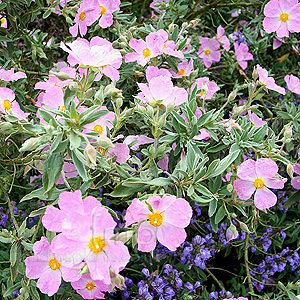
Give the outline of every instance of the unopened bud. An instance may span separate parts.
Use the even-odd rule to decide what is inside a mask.
[[[255,80],[257,80],[259,77],[259,75],[256,67],[254,67],[252,74],[252,78]]]
[[[111,148],[115,148],[115,146],[114,146],[109,138],[103,136],[103,137],[98,138],[97,142],[100,147],[106,149]]]
[[[237,238],[238,236],[239,235],[235,225],[231,224],[229,228],[226,231],[226,239],[228,243],[230,241]]]
[[[35,149],[36,146],[38,141],[38,138],[31,138],[27,140],[26,140],[22,146],[19,151],[21,152],[30,151],[34,149]]]
[[[120,233],[115,234],[113,238],[111,239],[117,241],[123,241],[121,242],[125,243],[130,240],[134,232],[135,231],[129,230],[131,231],[128,231]]]
[[[125,49],[127,47],[127,43],[126,42],[123,42],[119,43],[119,46],[123,49]]]
[[[91,99],[94,97],[96,90],[95,88],[89,88],[85,93],[86,98]]]
[[[128,52],[124,49],[121,49],[119,50],[122,55],[126,55],[127,53]]]
[[[139,112],[144,114],[145,112],[146,114],[146,108],[145,107],[141,105],[137,105],[137,109]]]
[[[71,25],[73,24],[73,20],[68,16],[65,18],[67,23]]]
[[[158,122],[160,127],[164,127],[166,123],[167,114],[165,113],[160,117]]]
[[[166,108],[166,111],[169,112],[173,110],[175,106],[175,101],[174,101],[169,104],[168,105]]]
[[[231,127],[239,130],[242,132],[243,130],[239,124],[234,122],[232,122],[231,125]]]
[[[174,31],[175,27],[174,23],[171,23],[168,27],[169,33],[172,33]]]
[[[230,182],[227,186],[227,188],[228,192],[232,192],[233,190],[233,186]]]
[[[77,91],[78,89],[78,83],[73,81],[73,83],[72,81],[69,85],[69,89],[72,91]]]
[[[121,35],[119,38],[120,41],[122,42],[126,42],[126,40],[127,40],[125,36]]]
[[[117,98],[116,100],[116,104],[118,107],[122,107],[123,103],[123,102],[122,98]]]
[[[148,116],[151,117],[154,115],[154,110],[152,106],[147,106],[146,111]]]
[[[84,155],[87,161],[89,167],[93,169],[96,167],[97,161],[97,153],[94,147],[90,145],[87,145],[84,151]]]
[[[67,74],[63,72],[51,72],[53,71],[49,72],[52,74],[60,80],[63,81],[70,79],[72,78]]]
[[[235,115],[239,115],[243,112],[244,112],[246,108],[245,105],[240,106],[236,107],[235,107],[233,111],[234,116]]]
[[[248,226],[244,223],[243,222],[239,222],[240,228],[244,231],[248,233],[250,233]]]
[[[292,136],[292,129],[293,125],[289,124],[288,124],[284,126],[284,138],[287,140],[291,138]]]
[[[111,287],[111,290],[113,290],[114,286],[116,286],[121,290],[123,290],[125,286],[125,280],[123,276],[114,272],[112,268],[110,268]]]
[[[134,76],[139,77],[144,77],[144,73],[139,71],[135,71],[134,74]]]
[[[234,90],[229,94],[228,99],[230,101],[232,101],[236,98],[237,94],[237,90]]]
[[[287,174],[291,177],[289,178],[293,179],[294,169],[294,167],[290,164],[288,164],[287,167]]]

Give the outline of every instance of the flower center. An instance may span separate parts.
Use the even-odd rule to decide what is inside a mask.
[[[151,55],[151,51],[147,48],[143,50],[143,55],[146,59],[147,58]]]
[[[3,24],[5,23],[5,19],[3,18],[0,19],[2,25]]]
[[[103,7],[105,6],[100,6],[101,12],[100,13],[101,15],[105,15],[107,8]]]
[[[97,236],[99,237],[91,238],[90,237],[90,241],[88,245],[89,249],[94,253],[98,253],[101,252],[106,245],[101,237],[102,236]]]
[[[219,39],[222,39],[222,35],[221,36],[220,34]]]
[[[66,111],[66,107],[63,105],[64,106],[60,106],[59,109],[61,111],[65,112]]]
[[[86,15],[85,12],[81,12],[79,16],[79,20],[82,21],[84,21],[86,19]]]
[[[211,53],[209,49],[206,49],[204,52],[204,54],[207,56],[211,54],[209,53]]]
[[[260,178],[256,179],[255,178],[254,185],[257,189],[262,189],[264,186],[264,181]]]
[[[201,94],[199,95],[203,97],[204,96],[204,92],[202,90],[199,94]]]
[[[101,147],[99,147],[98,146],[97,151],[103,155],[107,154],[109,150],[109,148],[105,150]]]
[[[12,107],[12,103],[8,100],[4,100],[2,104],[3,108],[7,111],[9,111]]]
[[[178,71],[178,75],[185,75],[186,74],[185,70],[182,69]]]
[[[280,21],[284,22],[288,21],[289,17],[289,15],[288,14],[284,12],[285,13],[280,14]]]
[[[49,267],[53,270],[55,271],[56,270],[60,268],[61,264],[54,258],[52,258],[49,262]]]
[[[158,212],[153,213],[155,214],[149,214],[148,217],[151,225],[155,226],[156,227],[161,226],[163,222],[163,215],[162,215]]]
[[[95,288],[95,284],[93,282],[89,281],[86,285],[87,290],[93,290]]]
[[[103,134],[103,126],[99,125],[95,125],[97,126],[94,126],[93,130],[94,128],[94,132],[98,132],[100,135]]]

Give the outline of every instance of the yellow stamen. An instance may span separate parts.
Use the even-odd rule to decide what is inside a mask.
[[[153,213],[155,214],[149,214],[148,217],[151,225],[155,226],[156,227],[161,226],[163,222],[163,215],[158,212]]]
[[[255,178],[254,185],[257,189],[262,189],[264,186],[264,181],[260,178],[256,179]]]
[[[103,7],[105,6],[100,6],[101,12],[100,13],[101,15],[105,15],[107,8]]]
[[[90,281],[90,283],[89,281],[86,285],[87,290],[93,290],[95,288],[95,284],[94,283]]]
[[[199,94],[200,96],[204,96],[204,92],[202,90]]]
[[[146,59],[147,58],[151,55],[151,51],[147,48],[143,50],[143,55]]]
[[[61,264],[54,258],[52,258],[49,262],[49,267],[53,270],[55,271],[56,270],[60,268],[61,266]]]
[[[104,65],[99,67],[103,68],[106,68],[108,66],[106,65]]]
[[[3,108],[7,111],[9,111],[12,107],[12,103],[8,100],[4,100],[2,104]]]
[[[105,150],[101,147],[99,147],[98,146],[97,151],[103,155],[107,154],[109,149],[109,148]]]
[[[66,107],[65,106],[61,106],[60,105],[59,110],[65,112],[66,111]]]
[[[81,12],[79,16],[79,20],[82,21],[84,21],[86,19],[86,15],[85,12]]]
[[[211,54],[209,53],[211,53],[209,49],[206,49],[204,52],[204,54],[207,56]]]
[[[1,21],[1,25],[3,25],[5,23],[5,19],[3,18],[1,18],[0,21]]]
[[[234,165],[232,163],[232,169],[236,169]]]
[[[103,126],[99,125],[95,125],[97,126],[94,126],[93,130],[94,128],[94,132],[96,132],[100,134],[100,135],[103,134],[103,128],[104,130]]]
[[[102,236],[97,236],[99,237],[91,238],[90,237],[90,241],[88,245],[89,249],[94,253],[100,253],[106,245],[104,242],[104,240],[100,237]]]
[[[222,37],[222,35],[220,35],[219,38],[220,40]]]
[[[185,70],[182,69],[178,71],[178,75],[185,75],[186,74]]]
[[[285,13],[280,14],[280,21],[284,22],[288,21],[289,17],[289,15],[288,14],[284,12]]]

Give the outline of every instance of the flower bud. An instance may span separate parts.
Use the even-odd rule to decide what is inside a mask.
[[[166,111],[169,112],[173,110],[175,106],[175,101],[171,102],[166,108]]]
[[[1,122],[0,125],[0,133],[5,134],[9,134],[13,132],[14,131],[13,126],[10,122]]]
[[[239,130],[242,132],[243,130],[239,124],[234,122],[232,122],[231,125],[231,127]]]
[[[237,238],[238,236],[239,235],[235,225],[231,224],[229,228],[226,231],[226,239],[229,243],[232,240]]]
[[[89,88],[85,93],[86,98],[91,99],[92,99],[95,94],[96,91],[95,88]]]
[[[229,94],[228,99],[230,101],[232,101],[236,98],[237,94],[237,90],[234,90]]]
[[[294,176],[293,177],[294,171],[294,167],[290,164],[288,164],[287,167],[287,173],[290,177],[292,180]]]
[[[116,286],[121,290],[123,290],[125,286],[125,280],[123,276],[114,272],[112,268],[110,268],[111,287],[111,290],[113,290],[114,286]]]
[[[169,33],[172,33],[174,31],[175,27],[174,23],[171,23],[168,27]]]
[[[137,110],[141,113],[143,114],[146,113],[146,108],[142,105],[137,105]]]
[[[243,222],[239,222],[240,228],[244,231],[248,233],[250,233],[248,226],[244,223]]]
[[[123,101],[122,98],[117,98],[116,100],[116,104],[119,108],[120,107],[123,105]]]
[[[125,36],[121,35],[119,38],[120,41],[122,42],[126,42],[126,40],[127,40]]]
[[[236,107],[235,107],[233,111],[234,116],[235,115],[239,115],[243,112],[244,112],[246,108],[245,105],[240,106]]]
[[[135,231],[129,230],[131,231],[121,232],[123,233],[118,233],[113,236],[112,240],[119,241],[123,241],[121,242],[125,243],[130,240],[134,232]]]
[[[167,114],[165,113],[160,117],[158,122],[160,127],[164,127],[166,123]]]
[[[68,15],[65,19],[68,24],[72,25],[73,23],[73,21]]]
[[[105,149],[110,148],[115,148],[115,147],[112,143],[110,139],[106,137],[101,137],[99,138],[98,138],[97,142],[100,147]]]
[[[284,138],[287,140],[291,138],[292,136],[292,129],[293,125],[289,124],[288,124],[284,126]]]
[[[84,151],[84,155],[87,161],[89,167],[93,169],[96,167],[97,161],[97,155],[96,151],[94,147],[90,145],[87,145]]]
[[[26,140],[22,146],[19,151],[21,152],[30,151],[36,148],[38,140],[38,138],[31,138],[27,140]]]
[[[144,73],[139,71],[135,71],[134,74],[134,76],[139,77],[144,77]]]
[[[63,72],[51,72],[53,71],[49,72],[52,74],[60,80],[63,81],[70,79],[72,78],[67,74]]]
[[[257,80],[259,77],[259,75],[256,67],[254,67],[252,74],[252,78],[255,80]]]
[[[122,42],[118,44],[120,45],[119,46],[123,49],[125,49],[127,46],[126,42]]]
[[[72,91],[77,91],[78,89],[78,83],[73,81],[73,83],[72,81],[69,85],[69,89]]]
[[[230,182],[227,186],[227,190],[230,192],[234,191],[233,190],[233,186]]]

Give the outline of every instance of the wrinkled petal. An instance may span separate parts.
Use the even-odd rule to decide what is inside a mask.
[[[40,289],[41,292],[48,295],[49,296],[53,296],[58,290],[61,283],[61,274],[59,269],[58,269],[54,271],[53,270],[49,268],[49,270],[48,270],[42,274],[37,282],[36,286]]]
[[[237,174],[239,178],[245,180],[254,182],[254,180],[256,177],[256,170],[255,165],[256,167],[256,163],[254,160],[250,159],[248,159],[239,166],[238,166],[237,170]]]
[[[271,178],[275,176],[277,174],[278,170],[277,164],[271,159],[269,158],[261,158],[256,161],[256,170],[257,178],[261,178],[265,181],[266,178]]]
[[[157,236],[157,227],[153,226],[148,222],[142,222],[140,226],[138,232],[138,240],[137,238],[138,246],[138,250],[144,252],[149,252],[154,250],[156,246]]]
[[[254,203],[257,208],[261,210],[270,208],[271,207],[275,205],[277,201],[277,197],[276,196],[272,191],[265,187],[261,188],[263,189],[257,189],[257,190],[254,196]]]
[[[139,199],[135,198],[127,209],[125,217],[125,221],[126,221],[125,227],[127,227],[134,223],[142,221],[147,219],[147,215],[151,213],[149,209],[147,208],[145,204],[142,203]]]
[[[250,181],[239,179],[238,179],[234,181],[234,187],[237,191],[239,198],[243,200],[247,200],[251,197],[255,190],[256,189],[254,185],[253,186],[254,181]]]

